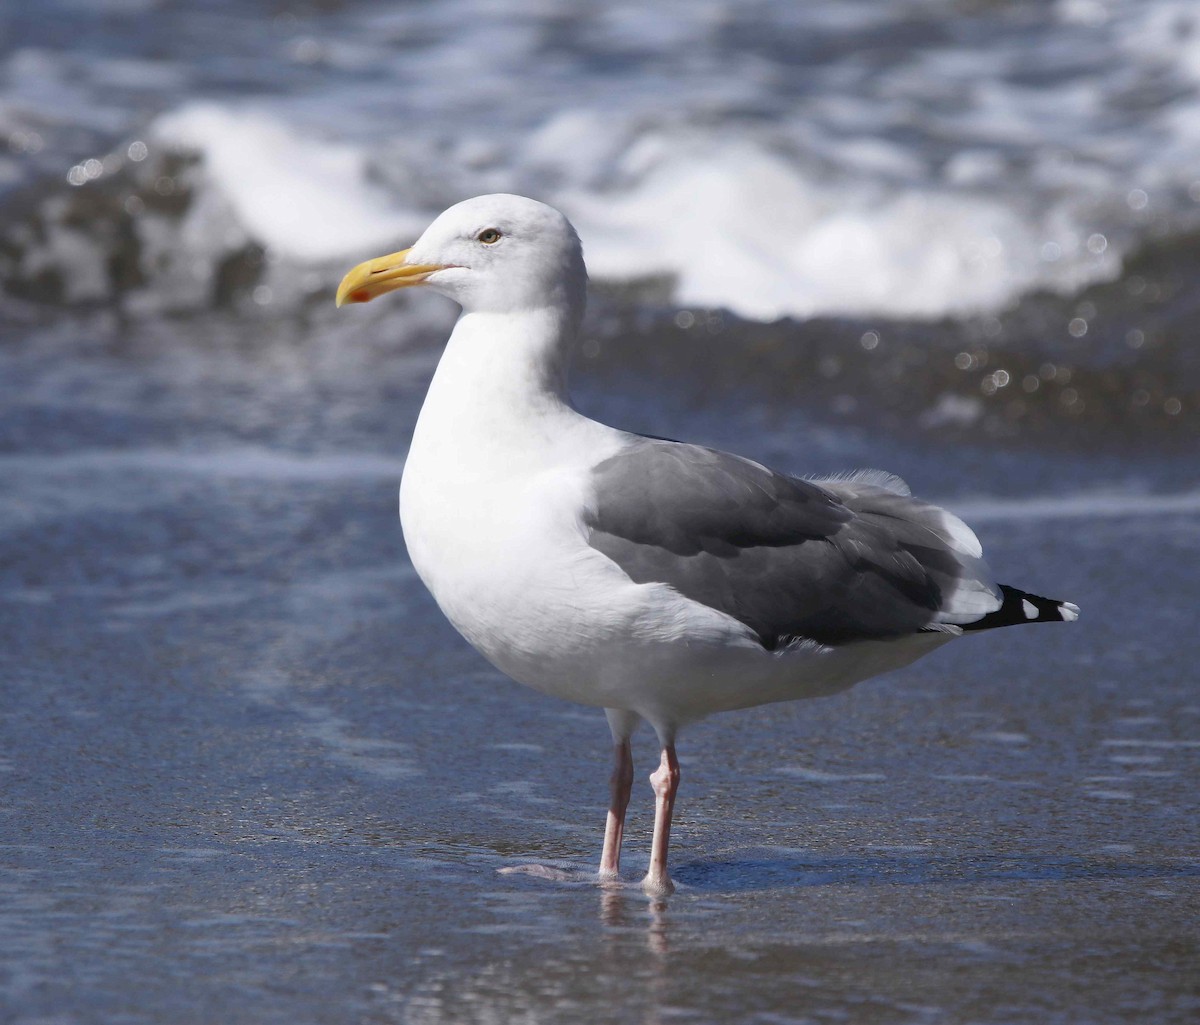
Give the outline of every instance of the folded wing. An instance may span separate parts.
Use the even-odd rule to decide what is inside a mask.
[[[768,650],[798,638],[834,645],[860,640],[897,637],[925,630],[950,630],[974,622],[1001,607],[1000,592],[983,560],[976,536],[956,516],[912,498],[900,479],[871,471],[823,481],[803,480],[778,473],[749,460],[707,448],[654,439],[634,438],[629,446],[593,469],[593,502],[586,517],[590,545],[612,559],[635,583],[666,583],[687,597],[729,615],[752,629]]]

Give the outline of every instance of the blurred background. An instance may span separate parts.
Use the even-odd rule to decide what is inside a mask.
[[[0,274],[9,344],[72,318],[96,336],[128,338],[186,317],[234,311],[202,332],[258,335],[284,321],[298,345],[328,333],[328,291],[347,263],[411,242],[435,213],[464,197],[498,190],[529,194],[560,206],[578,225],[598,290],[657,334],[712,334],[739,325],[692,368],[707,370],[750,340],[772,350],[764,380],[817,386],[844,416],[852,405],[904,404],[905,419],[996,436],[1026,429],[1196,433],[1200,371],[1191,332],[1200,202],[1200,15],[1187,0],[1063,0],[1057,3],[894,2],[609,4],[539,3],[99,3],[51,1],[47,6],[7,5],[0,15]],[[386,332],[413,350],[419,330],[402,301],[390,303]],[[595,318],[592,357],[602,360],[603,334],[631,331]]]
[[[1200,457],[1200,7],[1192,0],[687,0],[683,2],[0,0],[0,897],[0,1019],[17,1022],[729,1022],[1194,1021],[1198,1007],[1200,700],[1196,695]],[[841,697],[710,720],[685,735],[675,854],[680,892],[666,909],[629,892],[539,883],[493,871],[527,857],[587,870],[597,857],[609,748],[602,716],[530,694],[491,670],[453,633],[409,569],[396,516],[396,490],[420,400],[457,310],[420,290],[336,312],[332,294],[350,265],[407,246],[446,205],[498,190],[557,204],[579,228],[594,287],[573,381],[580,406],[606,423],[730,448],[799,474],[881,466],[973,523],[1003,580],[1082,605],[1079,624],[979,637]],[[631,809],[630,878],[647,857],[648,789]]]

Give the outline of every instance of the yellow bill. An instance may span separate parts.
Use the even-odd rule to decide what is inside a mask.
[[[429,275],[444,268],[440,265],[413,264],[406,261],[411,248],[402,251],[363,262],[346,274],[338,288],[336,298],[337,308],[349,303],[364,303],[386,292],[423,283]]]

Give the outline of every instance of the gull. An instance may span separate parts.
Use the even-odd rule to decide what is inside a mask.
[[[621,431],[581,415],[568,398],[568,370],[585,306],[587,278],[580,240],[567,218],[550,206],[515,195],[488,195],[460,202],[439,215],[411,248],[359,264],[339,284],[337,305],[365,302],[396,289],[422,285],[453,299],[462,309],[423,402],[402,476],[399,515],[412,564],[450,622],[495,668],[543,693],[604,709],[613,739],[614,767],[599,872],[602,881],[620,879],[620,854],[633,777],[631,735],[643,720],[655,730],[662,753],[650,780],[656,806],[645,892],[658,897],[673,892],[666,857],[680,774],[675,745],[681,728],[713,713],[837,693],[866,678],[906,665],[966,633],[1011,624],[1075,620],[1077,606],[995,583],[975,534],[954,514],[911,496],[902,479],[879,471],[860,471],[826,479],[799,478],[719,450]]]

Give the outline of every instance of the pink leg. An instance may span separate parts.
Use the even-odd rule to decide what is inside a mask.
[[[675,890],[667,872],[667,858],[674,803],[680,780],[680,771],[673,742],[663,746],[660,766],[649,778],[656,797],[655,819],[649,870],[643,882],[643,890],[654,896],[667,896]]]
[[[610,806],[607,817],[604,841],[599,873],[601,879],[619,879],[619,865],[626,812],[630,798],[633,778],[633,765],[630,740],[627,738],[614,744],[614,767],[610,782]]]

